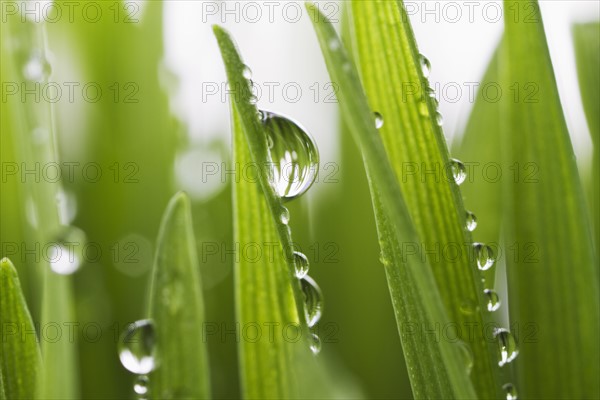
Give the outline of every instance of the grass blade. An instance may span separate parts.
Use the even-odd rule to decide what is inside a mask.
[[[208,354],[205,343],[202,339],[205,317],[199,270],[199,263],[192,226],[192,218],[189,198],[183,193],[178,193],[171,200],[164,215],[157,241],[158,245],[154,267],[149,303],[149,315],[155,324],[160,367],[150,375],[149,388],[151,394],[161,399],[178,398],[187,398],[204,399],[210,398],[210,380],[208,364]]]
[[[333,27],[313,4],[307,4],[308,13],[313,16],[313,22],[332,81],[339,85],[338,98],[344,120],[362,150],[373,192],[373,200],[388,281],[403,344],[411,371],[411,379],[416,397],[426,397],[447,398],[451,397],[472,398],[475,394],[466,372],[465,359],[461,357],[457,346],[444,340],[436,341],[429,337],[415,339],[401,329],[407,320],[413,323],[446,323],[448,320],[430,268],[419,252],[415,255],[403,253],[402,242],[418,243],[418,238],[381,140],[375,128],[375,118],[369,107],[357,75]],[[419,363],[418,359],[425,359],[429,362]]]
[[[540,249],[534,262],[523,257],[507,260],[511,324],[519,328],[521,333],[520,354],[516,361],[518,388],[523,398],[599,398],[600,392],[598,380],[599,370],[599,327],[598,282],[596,278],[595,266],[598,261],[595,257],[592,238],[573,150],[562,111],[539,8],[538,1],[505,1],[505,16],[508,61],[503,68],[507,80],[521,89],[515,101],[506,102],[508,115],[503,135],[504,155],[507,162],[518,167],[521,174],[516,183],[510,182],[506,187],[507,243],[533,243]]]
[[[596,257],[600,259],[600,148],[600,123],[598,115],[600,108],[600,93],[597,89],[600,85],[600,43],[600,23],[577,24],[573,28],[573,33],[580,89],[584,108],[593,144],[593,152],[592,169],[588,191],[588,197],[590,212],[593,219],[593,225],[595,233]]]
[[[17,273],[12,263],[6,258],[0,259],[0,324],[2,328],[2,342],[0,346],[0,399],[34,399],[39,375],[41,371],[41,356],[36,332],[22,292]]]

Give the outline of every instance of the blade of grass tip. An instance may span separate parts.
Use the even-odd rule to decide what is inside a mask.
[[[459,327],[458,336],[472,352],[473,364],[470,377],[478,395],[487,399],[500,393],[500,385],[496,383],[497,369],[491,355],[492,344],[485,339],[484,317],[480,311],[485,303],[481,277],[470,245],[473,241],[466,225],[466,213],[458,186],[450,170],[451,162],[441,127],[441,121],[427,81],[430,65],[419,54],[408,16],[401,1],[352,1],[349,6],[353,48],[371,110],[378,112],[383,124],[378,130],[414,224],[419,241],[412,244],[423,249],[434,249],[434,255],[428,258],[450,321]],[[456,255],[448,256],[447,249],[456,249]],[[471,332],[464,328],[469,326],[478,327]]]
[[[309,342],[311,335],[305,322],[300,322],[299,316],[304,316],[304,303],[299,281],[294,276],[294,259],[289,228],[282,220],[283,205],[280,198],[276,196],[268,181],[268,156],[267,137],[260,123],[256,106],[251,103],[250,83],[244,76],[245,67],[229,34],[222,28],[213,26],[223,59],[230,87],[235,90],[231,98],[234,161],[239,167],[252,166],[253,176],[237,180],[234,184],[234,243],[242,249],[250,245],[260,244],[265,255],[258,263],[241,254],[237,256],[235,266],[236,314],[243,333],[246,327],[257,326],[271,326],[275,329],[283,329],[283,334],[257,340],[242,337],[239,342],[240,371],[243,398],[316,398],[331,397],[334,390],[325,366],[309,352]],[[295,332],[302,335],[293,340],[285,333],[289,327],[295,327]]]
[[[468,377],[465,356],[456,345],[444,340],[434,340],[431,334],[416,339],[402,333],[407,316],[410,323],[426,321],[431,326],[447,324],[449,320],[446,314],[430,268],[418,249],[413,253],[403,252],[402,241],[418,243],[418,238],[381,140],[375,127],[375,118],[369,107],[357,74],[331,23],[326,19],[315,5],[306,3],[332,80],[339,85],[338,97],[342,115],[354,138],[362,151],[372,186],[374,203],[390,290],[402,339],[416,340],[410,346],[403,342],[411,372],[411,380],[417,397],[452,398],[475,398],[475,392]],[[420,363],[418,359],[425,359],[432,362]]]
[[[590,213],[593,219],[593,225],[595,232],[596,257],[600,260],[600,142],[600,119],[598,115],[600,108],[600,66],[600,25],[599,21],[594,23],[578,24],[573,27],[574,42],[580,91],[593,145],[593,151],[592,170],[590,176],[591,181],[587,185],[588,198]]]
[[[149,300],[149,317],[154,321],[159,366],[149,377],[149,392],[158,398],[186,398],[207,399],[211,397],[210,380],[206,342],[202,340],[205,321],[204,303],[201,288],[200,267],[192,225],[192,218],[190,201],[186,194],[180,192],[172,198],[163,217],[157,241],[157,248]]]
[[[38,377],[41,371],[41,357],[35,328],[23,295],[17,273],[13,265],[9,259],[4,258],[0,260],[0,325],[2,329],[2,341],[0,348],[0,399],[34,399]]]
[[[523,398],[598,398],[600,394],[599,381],[599,296],[595,268],[596,262],[590,226],[572,146],[562,110],[546,39],[538,1],[510,1],[504,3],[506,28],[507,58],[501,68],[507,81],[519,88],[518,97],[505,102],[507,115],[503,130],[503,157],[521,173],[519,180],[506,182],[506,242],[519,244],[532,243],[539,248],[532,261],[528,254],[507,259],[511,325],[519,328],[520,338],[519,355],[515,362],[518,376],[517,388]]]

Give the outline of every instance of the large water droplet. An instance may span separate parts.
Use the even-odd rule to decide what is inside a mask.
[[[305,300],[304,309],[306,322],[309,327],[313,327],[319,320],[322,314],[322,294],[320,289],[314,280],[306,274],[300,281]]]
[[[290,219],[290,214],[288,208],[284,206],[281,207],[280,220],[281,222],[286,225],[289,223]]]
[[[475,215],[475,214],[470,211],[466,211],[466,226],[467,230],[471,232],[475,230],[477,226],[477,219]]]
[[[25,79],[36,82],[43,82],[47,80],[51,73],[51,68],[50,64],[46,58],[41,54],[35,53],[28,59],[23,68],[23,74]]]
[[[499,360],[498,365],[501,367],[506,364],[511,362],[517,357],[518,353],[518,349],[516,341],[513,335],[506,329],[501,328],[496,330],[495,335],[498,344],[499,356]]]
[[[62,226],[54,236],[54,239],[48,245],[48,252],[46,253],[51,269],[56,273],[63,275],[68,275],[77,271],[83,263],[83,249],[86,243],[86,234],[80,229],[73,226]]]
[[[136,380],[134,384],[134,392],[139,395],[144,395],[148,393],[148,384],[149,380],[147,376],[145,375],[141,375],[136,378]]]
[[[307,274],[309,270],[309,262],[307,258],[303,253],[294,250],[293,256],[294,254],[295,276],[299,279],[304,278]]]
[[[482,243],[474,243],[473,246],[474,246],[476,259],[479,270],[483,271],[487,270],[492,267],[495,261],[494,251],[488,246]]]
[[[311,333],[310,342],[310,348],[313,353],[313,354],[317,354],[321,351],[322,345],[321,340],[317,334],[313,333]]]
[[[271,139],[272,145],[269,149],[270,176],[269,181],[276,194],[284,200],[290,200],[299,196],[306,192],[313,183],[318,172],[319,160],[318,150],[314,141],[299,125],[286,117],[269,112],[265,112],[263,123],[267,134]]]
[[[430,62],[424,55],[420,54],[419,58],[422,71],[424,77],[427,78],[429,77],[431,70],[431,66]]]
[[[485,296],[487,300],[487,307],[488,311],[492,312],[498,310],[500,307],[501,303],[498,294],[494,291],[489,289],[485,289],[484,292]]]
[[[156,338],[155,329],[152,321],[147,319],[137,321],[129,325],[120,337],[119,346],[119,357],[122,364],[129,371],[136,374],[147,374],[154,370],[156,366]]]
[[[246,65],[244,65],[243,72],[243,77],[249,80],[252,78],[252,70]]]
[[[510,383],[507,383],[502,387],[506,395],[506,400],[517,400],[518,398],[518,394],[516,389],[514,385]]]
[[[375,125],[376,129],[379,129],[383,126],[384,122],[383,116],[380,113],[376,112],[374,113],[375,119]]]
[[[457,185],[461,184],[465,181],[466,177],[466,169],[464,164],[460,161],[456,159],[450,159],[450,170],[452,174],[452,176]]]

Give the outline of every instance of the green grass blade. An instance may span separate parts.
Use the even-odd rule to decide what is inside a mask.
[[[2,329],[2,341],[0,345],[0,399],[33,399],[35,396],[39,373],[41,372],[41,356],[36,332],[22,292],[17,273],[12,263],[6,257],[0,260],[0,325]]]
[[[184,193],[178,193],[171,200],[164,215],[157,241],[158,245],[154,267],[149,303],[149,316],[155,323],[159,361],[159,367],[149,377],[149,392],[160,399],[183,398],[206,399],[210,398],[210,381],[206,343],[202,340],[205,317],[198,258],[193,230],[190,200]]]
[[[600,108],[600,91],[596,89],[600,87],[600,38],[600,23],[595,23],[578,24],[573,27],[574,44],[581,95],[593,145],[592,171],[589,178],[592,182],[588,184],[588,198],[590,213],[593,219],[593,224],[595,235],[596,257],[600,259],[600,142],[600,119],[598,115]]]
[[[595,257],[590,227],[574,155],[562,110],[537,1],[505,1],[505,15],[508,62],[502,68],[508,81],[520,88],[519,97],[506,103],[508,113],[503,133],[503,142],[506,161],[519,167],[521,175],[516,183],[510,182],[506,187],[506,201],[507,243],[535,243],[539,248],[539,256],[534,261],[523,257],[507,260],[511,324],[520,330],[520,352],[516,362],[518,377],[518,389],[523,398],[596,398],[600,396],[599,381],[599,298],[595,267],[598,261]]]
[[[333,27],[314,5],[307,4],[332,81],[339,85],[338,97],[343,118],[363,153],[373,190],[374,205],[388,280],[407,360],[416,397],[467,398],[476,397],[467,373],[465,362],[456,346],[444,340],[437,341],[430,337],[419,337],[416,343],[409,344],[412,336],[402,329],[407,317],[410,322],[444,323],[448,320],[430,268],[419,252],[415,255],[403,253],[402,243],[418,243],[418,238],[381,140],[375,126],[375,118],[369,107],[358,77]],[[421,364],[418,359],[428,360]]]

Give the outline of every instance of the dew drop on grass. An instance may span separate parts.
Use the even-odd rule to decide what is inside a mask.
[[[486,245],[482,243],[475,243],[473,244],[475,251],[475,255],[478,267],[479,270],[484,271],[490,269],[493,265],[495,261],[494,253],[490,246]]]
[[[134,384],[134,392],[139,395],[146,395],[148,392],[148,384],[149,380],[147,376],[145,375],[139,375],[136,379],[135,383]]]
[[[458,348],[464,363],[467,374],[470,374],[472,370],[474,363],[474,359],[472,351],[469,345],[460,339],[457,343]]]
[[[436,112],[436,122],[439,127],[443,126],[444,120],[442,114],[438,112]]]
[[[48,257],[50,266],[53,272],[63,275],[69,275],[74,273],[81,267],[83,260],[83,249],[86,244],[86,234],[80,229],[73,226],[62,226],[54,236],[52,241],[48,245]]]
[[[475,230],[477,226],[477,219],[474,213],[470,211],[466,210],[466,226],[467,230],[471,232]]]
[[[128,325],[126,329],[121,335],[118,348],[120,361],[125,368],[131,372],[136,374],[143,375],[150,373],[156,368],[156,335],[153,322],[148,319],[140,320]]]
[[[460,161],[456,159],[450,159],[450,170],[452,174],[452,176],[456,184],[459,185],[463,183],[465,181],[466,177],[466,169],[464,164]]]
[[[284,206],[283,205],[281,209],[280,220],[281,222],[286,225],[289,223],[290,219],[290,214],[288,209]]]
[[[424,78],[428,78],[430,74],[431,70],[431,66],[430,62],[424,55],[420,54],[419,57],[421,67]]]
[[[310,342],[310,348],[314,355],[318,354],[321,351],[322,345],[320,337],[316,334],[315,333],[311,333]]]
[[[49,62],[43,55],[39,54],[34,54],[28,59],[23,68],[23,75],[27,80],[37,82],[42,82],[46,81],[49,77],[51,73],[51,67]]]
[[[375,121],[375,125],[376,129],[380,129],[383,126],[384,122],[383,116],[380,113],[376,112],[374,113]]]
[[[268,140],[273,145],[269,147],[269,181],[275,192],[283,200],[290,200],[300,196],[308,190],[315,180],[319,164],[319,156],[317,147],[314,141],[308,133],[296,123],[286,117],[270,112],[263,111],[264,115],[262,122],[265,128]]]
[[[499,309],[501,304],[498,294],[494,291],[489,289],[485,289],[484,292],[487,302],[487,310],[491,312],[493,312]]]
[[[243,72],[243,77],[246,79],[250,80],[252,77],[252,70],[246,65],[244,65]]]
[[[320,289],[314,280],[306,274],[300,281],[305,301],[304,308],[306,321],[308,326],[312,327],[320,320],[322,313],[322,294]]]
[[[329,47],[331,51],[337,51],[340,47],[340,43],[338,39],[331,39],[329,42]]]
[[[501,328],[495,331],[495,337],[497,341],[499,353],[499,360],[498,365],[501,367],[506,364],[511,362],[517,357],[518,353],[518,349],[516,341],[514,337],[508,330]]]
[[[517,400],[518,398],[518,394],[514,385],[510,383],[507,383],[502,387],[506,395],[506,400]]]
[[[307,258],[303,253],[294,250],[293,256],[294,254],[295,276],[299,279],[304,278],[307,274],[309,270],[309,262]]]

